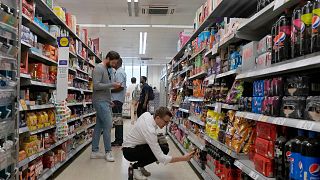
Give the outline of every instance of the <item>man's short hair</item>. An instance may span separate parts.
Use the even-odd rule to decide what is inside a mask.
[[[145,76],[141,76],[142,80],[143,78],[145,82],[147,81],[147,77]]]
[[[119,60],[120,58],[120,56],[118,52],[114,51],[109,51],[106,56],[106,59],[110,58],[108,59],[110,60]]]
[[[131,83],[136,83],[136,78],[134,77],[131,78]]]
[[[166,107],[159,107],[155,112],[154,117],[160,116],[158,117],[163,118],[166,116],[169,116],[171,118],[173,116],[170,110]]]

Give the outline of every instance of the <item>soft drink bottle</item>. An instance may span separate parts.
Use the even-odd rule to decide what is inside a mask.
[[[278,38],[276,38],[278,42],[278,57],[280,62],[286,60],[290,59],[291,51],[290,47],[291,47],[290,39],[291,35],[291,24],[288,17],[284,16],[281,16],[278,23],[279,23],[279,27]]]
[[[312,25],[312,14],[313,4],[309,1],[304,5],[302,9],[301,21],[303,22],[301,29],[301,39],[302,43],[301,52],[302,55],[310,54],[311,52],[311,47],[310,49],[311,43]]]
[[[277,21],[272,27],[271,31],[272,39],[272,64],[276,63],[278,61],[277,54],[277,50],[276,52],[277,48],[276,38],[277,36]]]
[[[291,40],[291,56],[294,57],[292,58],[301,56],[301,49],[300,51],[301,43],[301,31],[303,26],[304,26],[301,20],[301,10],[298,8],[293,11],[292,20]]]
[[[133,180],[134,179],[133,176],[133,166],[131,162],[128,169],[128,180]]]
[[[301,144],[305,139],[303,130],[298,130],[298,135],[297,137],[290,140],[285,144],[285,150],[286,154],[285,161],[286,169],[285,167],[286,174],[285,174],[287,177],[288,175],[290,180],[299,180],[300,178],[300,172],[302,172],[301,161]]]
[[[220,172],[218,176],[220,179],[225,179],[224,173],[225,167],[226,157],[222,155],[221,159],[220,157],[220,161],[219,164],[220,162],[219,166]]]
[[[311,52],[316,52],[320,50],[320,16],[320,0],[314,0],[313,3],[313,9],[312,26],[312,37],[311,48]]]
[[[275,171],[274,169],[275,174],[275,178],[278,180],[285,180],[289,178],[288,175],[286,178],[285,173],[285,145],[287,141],[287,139],[285,136],[284,131],[285,133],[285,128],[282,128],[281,132],[279,133],[279,137],[276,139],[275,144],[275,154],[274,152],[275,158],[274,156],[275,164]]]
[[[320,147],[320,140],[315,137],[317,137],[317,133],[315,132],[311,132],[310,130],[309,134],[309,138],[302,142],[301,149],[301,159],[303,170],[303,175],[302,179],[309,180],[309,179],[314,180],[320,180],[320,155],[319,151]]]

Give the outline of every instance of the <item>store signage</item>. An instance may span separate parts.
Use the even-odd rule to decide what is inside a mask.
[[[58,60],[57,79],[57,101],[58,103],[63,101],[66,100],[68,91],[68,77],[69,57],[69,37],[59,37],[57,38],[58,44]]]

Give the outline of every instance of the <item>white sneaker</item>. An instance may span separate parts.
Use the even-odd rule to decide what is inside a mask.
[[[114,162],[115,160],[112,154],[112,152],[107,152],[109,153],[106,153],[105,157],[108,162]]]
[[[100,152],[91,152],[90,158],[93,159],[103,159],[104,158],[104,154]]]
[[[134,179],[139,180],[147,180],[147,177],[143,175],[139,169],[134,169],[133,171]]]

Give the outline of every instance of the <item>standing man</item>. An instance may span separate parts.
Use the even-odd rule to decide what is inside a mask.
[[[149,101],[153,99],[150,99],[150,98],[153,94],[152,88],[147,84],[147,77],[143,76],[141,76],[140,81],[142,88],[141,86],[141,91],[140,95],[139,102],[137,110],[137,114],[138,118],[144,113],[147,112],[148,108]]]
[[[118,53],[114,51],[110,51],[106,56],[106,57],[101,63],[96,65],[95,69],[93,71],[93,105],[96,111],[97,116],[96,125],[94,129],[92,145],[92,149],[91,158],[93,159],[104,158],[110,162],[114,162],[113,156],[111,152],[111,130],[112,126],[111,105],[111,89],[113,88],[117,89],[121,86],[120,83],[113,82],[112,77],[112,71],[111,67],[115,67],[120,57]],[[99,143],[102,129],[103,131],[103,137],[105,150],[105,154],[99,152]]]
[[[130,112],[131,120],[131,124],[135,124],[134,123],[137,118],[136,119],[136,114],[137,106],[140,94],[139,85],[136,84],[136,79],[137,78],[133,77],[131,79],[131,85],[129,85],[127,93],[130,98]]]
[[[125,103],[126,85],[126,75],[125,71],[122,67],[122,59],[120,58],[115,69],[116,69],[115,76],[115,81],[120,83],[121,87],[113,89],[112,92],[112,98],[114,106],[112,109],[114,118],[113,122],[115,126],[115,141],[110,144],[113,146],[121,146],[123,142],[123,127],[122,108],[124,101]]]

